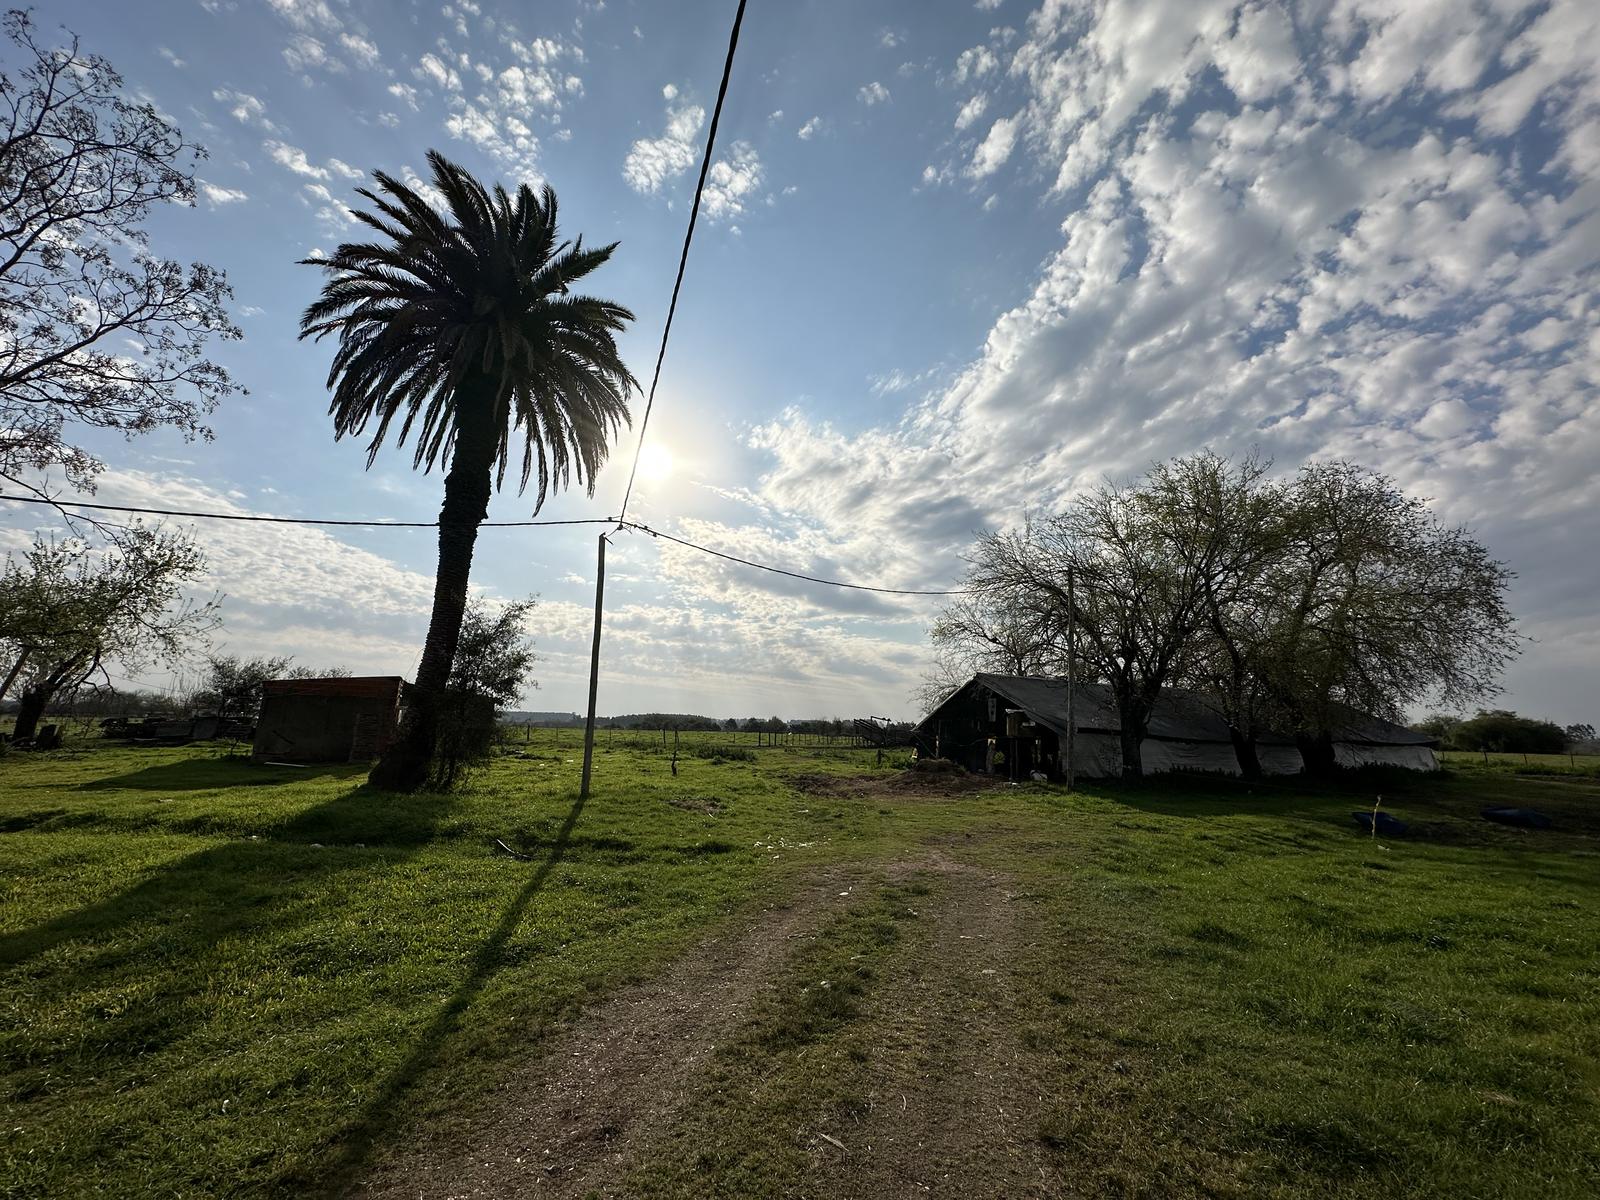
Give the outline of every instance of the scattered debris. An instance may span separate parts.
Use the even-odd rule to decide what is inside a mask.
[[[847,1147],[838,1139],[829,1134],[819,1132],[818,1136],[823,1140],[836,1147],[843,1152],[848,1153]]]
[[[495,838],[494,845],[501,851],[515,859],[522,861],[532,861],[532,856],[523,853],[514,849],[501,839]]]

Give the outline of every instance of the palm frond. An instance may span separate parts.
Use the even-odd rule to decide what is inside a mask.
[[[490,463],[496,486],[503,486],[516,441],[521,443],[519,490],[535,487],[536,506],[573,481],[590,489],[615,435],[630,419],[628,401],[639,385],[621,358],[615,339],[635,317],[624,305],[572,292],[573,285],[609,260],[617,243],[590,249],[581,238],[562,241],[557,225],[557,198],[551,187],[488,188],[435,150],[427,154],[432,184],[445,203],[441,211],[405,182],[375,171],[373,188],[357,189],[369,208],[354,215],[379,240],[341,244],[327,259],[304,260],[326,273],[321,293],[302,313],[300,337],[338,340],[327,379],[336,436],[369,437],[368,465],[388,439],[412,446],[414,466],[427,471],[452,459],[463,415],[492,420],[496,435]]]

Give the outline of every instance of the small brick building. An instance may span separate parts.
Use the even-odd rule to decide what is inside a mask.
[[[255,760],[315,763],[369,761],[378,756],[396,735],[405,680],[397,676],[274,680],[266,683],[252,751]]]

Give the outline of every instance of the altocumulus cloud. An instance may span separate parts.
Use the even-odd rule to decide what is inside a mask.
[[[1201,448],[1266,451],[1285,471],[1309,458],[1344,456],[1391,473],[1451,521],[1469,521],[1522,576],[1515,601],[1536,641],[1511,681],[1538,679],[1542,696],[1579,695],[1600,664],[1592,597],[1600,591],[1600,556],[1574,556],[1573,547],[1600,545],[1600,334],[1595,286],[1600,247],[1600,75],[1585,48],[1600,44],[1600,7],[1577,0],[1493,6],[1341,0],[1321,20],[1295,23],[1283,4],[1186,1],[1092,5],[1051,1],[1032,14],[1020,39],[1001,36],[961,54],[946,78],[958,87],[1009,78],[1019,90],[1017,115],[994,124],[965,167],[982,178],[1021,150],[1041,203],[1059,207],[1061,236],[1030,291],[995,321],[982,348],[945,390],[912,407],[897,425],[846,434],[792,412],[752,433],[750,444],[769,458],[757,499],[803,532],[767,549],[778,559],[829,559],[843,572],[913,587],[946,580],[974,526],[1007,524],[1029,505],[1054,503],[1102,477],[1134,475],[1152,460]],[[961,106],[968,125],[990,101],[975,94]]]

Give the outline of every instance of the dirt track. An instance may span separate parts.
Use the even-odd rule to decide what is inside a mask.
[[[790,956],[832,916],[848,907],[850,890],[865,875],[835,869],[816,876],[789,904],[764,910],[696,947],[655,980],[625,990],[586,1012],[497,1088],[481,1113],[433,1136],[423,1131],[376,1170],[354,1195],[434,1200],[523,1196],[621,1196],[631,1174],[650,1161],[650,1148],[692,1101],[717,1046],[729,1041],[780,977]],[[1013,966],[1028,952],[1009,879],[932,850],[916,859],[877,866],[890,880],[927,879],[931,885],[919,911],[917,950],[888,959],[859,1020],[871,1053],[871,1083],[858,1116],[809,1139],[809,1195],[835,1197],[1047,1195],[1036,1136],[1039,1091],[1018,1041]],[[845,798],[886,793],[936,801],[981,790],[963,777],[928,775],[893,778],[797,777],[796,790]]]
[[[615,1195],[648,1138],[679,1108],[709,1054],[737,1026],[795,943],[817,927],[848,882],[838,873],[822,876],[786,906],[769,909],[723,936],[703,944],[654,981],[627,989],[586,1013],[571,1030],[556,1037],[538,1059],[511,1075],[495,1094],[497,1107],[472,1127],[470,1137],[452,1145],[424,1138],[384,1164],[354,1195],[435,1200],[476,1197]]]

